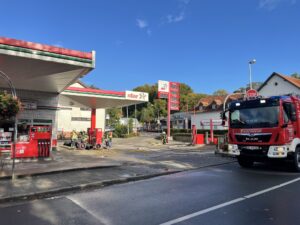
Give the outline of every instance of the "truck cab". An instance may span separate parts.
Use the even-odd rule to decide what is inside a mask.
[[[229,143],[228,150],[229,154],[237,156],[239,164],[244,167],[248,167],[252,166],[254,162],[259,161],[273,160],[277,159],[284,160],[289,160],[296,171],[300,171],[300,133],[299,129],[300,121],[299,107],[300,99],[295,96],[274,96],[267,98],[259,98],[230,102],[228,109],[229,114],[228,125],[228,137]]]

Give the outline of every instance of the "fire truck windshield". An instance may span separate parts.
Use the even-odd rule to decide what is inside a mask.
[[[264,106],[266,107],[262,107],[244,108],[238,109],[236,108],[230,112],[230,127],[233,128],[256,128],[273,127],[277,127],[279,123],[279,106]]]

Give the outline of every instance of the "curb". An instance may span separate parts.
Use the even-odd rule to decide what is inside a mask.
[[[162,176],[176,174],[176,173],[185,172],[191,171],[203,168],[211,167],[235,163],[235,162],[228,162],[215,164],[211,165],[203,166],[191,169],[177,170],[159,173],[132,177],[123,178],[112,180],[106,180],[71,186],[60,188],[53,189],[48,191],[34,192],[25,194],[6,197],[2,198],[0,196],[0,204],[6,203],[19,202],[24,201],[41,199],[55,197],[64,194],[72,193],[80,191],[88,190],[92,190],[118,184],[120,184],[137,181],[149,179]]]
[[[0,198],[0,204],[3,203],[7,203],[20,201],[33,200],[53,197],[59,195],[72,192],[79,191],[88,190],[119,184],[137,181],[144,180],[161,176],[175,174],[175,173],[184,172],[180,170],[175,170],[177,171],[172,171],[159,173],[155,174],[143,175],[134,177],[122,178],[114,180],[107,180],[96,182],[92,182],[90,183],[77,185],[73,186],[54,189],[48,191],[32,193],[26,194]]]
[[[62,173],[78,171],[83,170],[103,169],[108,168],[112,168],[121,166],[123,165],[110,165],[106,166],[98,166],[84,167],[72,168],[60,170],[55,170],[42,172],[38,172],[29,174],[15,174],[16,178],[34,177],[35,176],[46,175]],[[12,179],[12,175],[6,175],[8,176],[4,176],[0,177],[0,180],[3,180]]]

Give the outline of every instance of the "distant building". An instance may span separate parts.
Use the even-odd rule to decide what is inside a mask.
[[[195,115],[191,115],[191,124],[196,126],[197,129],[208,130],[210,129],[210,120],[212,120],[214,130],[224,130],[228,128],[223,126],[222,125],[222,121],[220,117],[220,113],[224,110],[223,109],[224,102],[227,96],[207,96],[209,97],[201,98],[199,101],[196,107]],[[238,94],[237,94],[230,96],[227,100],[227,104],[232,101],[242,98],[242,95]]]
[[[201,98],[195,108],[195,111],[173,113],[171,116],[171,120],[172,128],[179,129],[191,129],[191,125],[196,125],[196,129],[210,130],[210,119],[213,122],[214,130],[223,130],[228,128],[221,125],[220,112],[222,112],[224,103],[226,96],[206,96],[208,97]],[[236,94],[228,97],[227,103],[241,98],[243,95]]]
[[[119,122],[120,122],[121,125],[123,125],[127,126],[130,120],[132,120],[133,131],[135,132],[141,129],[142,127],[142,126],[139,121],[135,118],[120,118]]]
[[[300,79],[295,78],[277,73],[273,72],[268,78],[261,86],[258,90],[259,94],[262,96],[269,96],[280,95],[293,94],[300,95]]]
[[[189,112],[178,112],[171,115],[171,127],[174,129],[191,129],[191,113]]]

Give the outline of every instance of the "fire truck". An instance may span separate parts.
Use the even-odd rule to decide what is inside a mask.
[[[228,150],[229,154],[237,157],[240,166],[245,167],[249,167],[253,166],[254,162],[263,162],[269,160],[283,160],[288,161],[295,171],[300,172],[300,100],[299,96],[287,95],[285,96],[274,96],[266,98],[258,97],[253,99],[239,100],[229,103],[227,110],[222,113],[223,121],[228,121],[228,142],[229,140]]]

